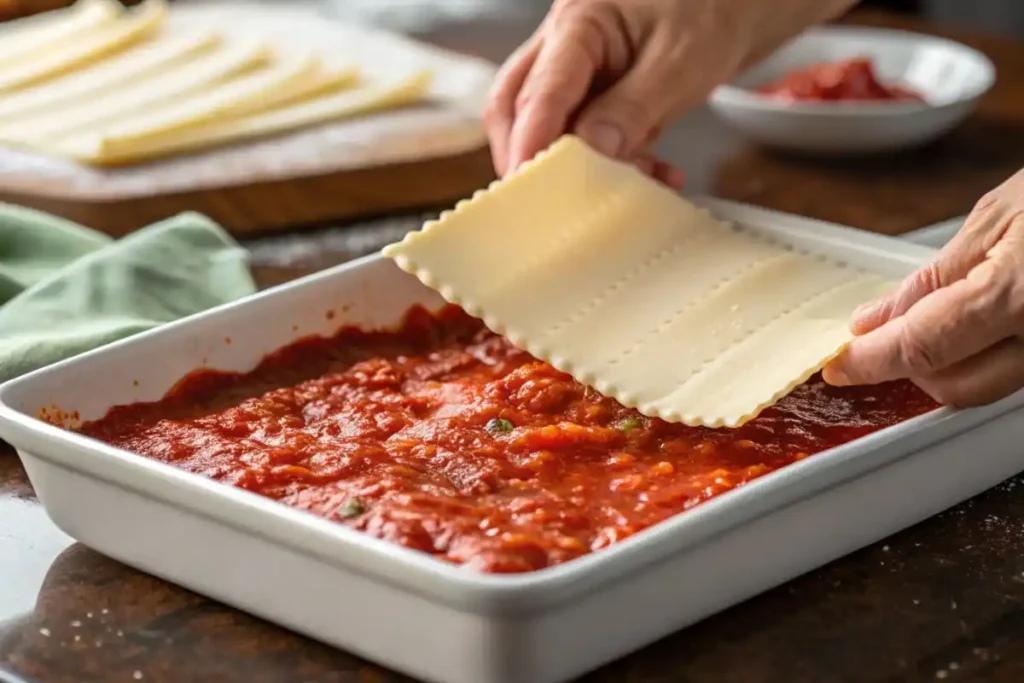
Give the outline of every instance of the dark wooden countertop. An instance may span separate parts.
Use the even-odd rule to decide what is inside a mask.
[[[777,682],[1024,681],[1024,490],[1013,479],[955,509],[687,629],[585,678],[589,681],[712,682],[747,683]],[[387,683],[409,680],[128,568],[73,542],[48,521],[14,453],[0,444],[0,679],[33,683],[278,683]],[[693,190],[895,234],[966,213],[979,195],[1024,163],[1024,46],[985,35],[952,34],[989,54],[1000,71],[1000,82],[966,126],[926,149],[883,159],[825,163],[779,157],[751,148],[728,132],[703,109],[692,114],[667,134],[662,150],[688,170]],[[283,235],[252,243],[257,277],[269,285],[374,250],[417,222],[415,215]],[[529,31],[529,22],[503,24],[492,17],[432,28],[428,39],[499,60]],[[936,29],[881,14],[860,14],[855,21],[942,33]]]

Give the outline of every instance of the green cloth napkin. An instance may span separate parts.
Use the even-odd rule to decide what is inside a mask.
[[[0,382],[91,349],[217,305],[249,295],[256,289],[248,268],[247,252],[210,219],[196,213],[186,213],[142,229],[118,241],[63,219],[32,210],[0,203]]]

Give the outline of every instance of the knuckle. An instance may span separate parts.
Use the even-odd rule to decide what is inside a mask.
[[[998,255],[983,262],[970,271],[966,279],[970,290],[968,299],[971,314],[981,322],[992,316],[999,316],[1009,322],[1019,323],[1024,321],[1024,287],[1020,281],[1021,269],[1016,258],[1005,255]]]
[[[551,34],[558,34],[583,46],[591,44],[593,35],[600,35],[604,33],[611,14],[605,3],[593,0],[562,0],[553,7],[548,17],[547,28]]]
[[[601,0],[556,0],[551,9],[550,16],[554,23],[558,23],[562,21],[583,19],[592,17],[601,14],[605,7],[605,3]]]
[[[622,11],[611,3],[599,0],[563,0],[552,9],[546,21],[548,35],[565,44],[571,44],[577,53],[577,67],[600,68],[610,73],[620,73],[626,70],[634,58],[632,42],[623,22]]]
[[[971,212],[982,214],[989,212],[991,209],[999,204],[1001,200],[999,193],[998,194],[994,189],[981,196],[975,203]]]
[[[896,288],[888,300],[890,304],[887,312],[887,319],[903,315],[921,299],[937,288],[936,283],[938,276],[939,268],[937,264],[931,263],[916,271],[902,281]]]
[[[983,194],[975,203],[968,220],[970,222],[979,218],[989,218],[1002,213],[1006,208],[1006,200],[1004,186],[999,186]]]
[[[994,247],[1011,229],[1020,212],[1011,196],[1009,196],[1005,188],[1001,186],[989,192],[980,198],[972,210],[965,225],[962,230],[981,245],[980,251],[985,252]]]
[[[920,297],[929,292],[937,290],[943,286],[943,280],[942,269],[939,261],[932,261],[914,273],[908,282],[905,292],[913,296]]]

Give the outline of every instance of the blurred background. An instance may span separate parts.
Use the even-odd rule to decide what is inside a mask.
[[[248,0],[255,2],[283,2],[322,5],[326,11],[348,20],[362,20],[412,32],[432,30],[436,24],[485,16],[504,17],[509,21],[533,21],[542,14],[551,0]],[[1024,37],[1024,0],[863,0],[862,5],[888,9],[924,17],[939,23],[979,29],[994,33]],[[31,14],[71,4],[71,0],[0,0],[0,20]],[[178,3],[198,0],[173,0]],[[134,0],[128,0],[127,4],[134,4]]]

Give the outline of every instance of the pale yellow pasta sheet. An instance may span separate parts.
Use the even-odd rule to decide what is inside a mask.
[[[158,79],[170,70],[192,62],[201,57],[219,42],[219,37],[214,33],[198,34],[173,37],[159,36],[89,66],[0,97],[0,126],[59,110],[62,117],[68,119],[62,105],[74,107],[86,98],[91,101],[98,96],[104,98],[113,97],[121,91]]]
[[[67,149],[84,145],[96,146],[108,139],[127,141],[186,130],[191,127],[241,116],[275,107],[292,100],[298,93],[307,91],[311,83],[320,83],[322,64],[314,55],[293,56],[289,55],[255,70],[249,70],[236,77],[215,82],[180,97],[162,106],[105,117],[103,121],[77,129],[67,136],[31,138],[32,145],[44,151],[64,154]]]
[[[34,16],[15,20],[0,27],[0,69],[6,69],[29,61],[114,22],[122,14],[124,7],[116,0],[81,0],[70,7],[47,12]]]
[[[0,140],[25,145],[45,146],[47,141],[79,131],[93,129],[137,117],[148,117],[155,108],[176,107],[181,100],[206,91],[249,69],[265,64],[270,52],[266,45],[254,42],[241,42],[206,52],[193,59],[176,64],[168,64],[151,78],[98,92],[76,103],[73,116],[68,116],[64,109],[21,116],[9,122],[0,121]]]
[[[232,117],[182,129],[140,137],[122,138],[113,133],[106,136],[72,136],[55,142],[52,151],[90,164],[107,166],[129,164],[181,153],[207,149],[220,145],[278,134],[326,122],[414,104],[425,96],[431,81],[430,72],[419,72],[408,77],[349,88],[357,73],[353,70],[327,70],[321,72],[321,80],[311,85],[312,89],[276,108],[236,118]]]
[[[565,136],[531,163],[384,250],[398,265],[530,353],[646,415],[697,426],[741,426],[818,371],[850,341],[849,318],[856,306],[888,291],[894,283],[817,256],[796,251],[720,221],[632,167],[597,154],[576,137]]]
[[[42,52],[16,62],[8,68],[0,69],[0,93],[16,90],[86,66],[126,48],[133,43],[151,37],[160,27],[167,14],[168,8],[165,0],[146,0],[140,6],[124,13],[114,21],[101,24],[93,30],[64,41],[59,41]]]

